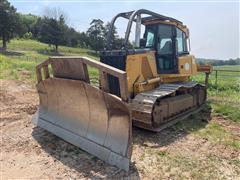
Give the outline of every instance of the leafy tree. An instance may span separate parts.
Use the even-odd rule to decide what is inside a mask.
[[[33,27],[32,32],[31,30],[33,38],[35,39],[39,39],[40,37],[39,38],[40,34],[41,28],[43,24],[43,19],[40,17],[39,16],[36,22]]]
[[[54,45],[55,47],[55,51],[58,52],[58,46],[61,45],[65,45],[66,41],[65,35],[66,31],[66,27],[65,22],[63,16],[60,16],[59,20],[51,18],[44,17],[43,21],[42,19],[39,35],[39,40],[42,42],[47,43],[50,45]]]
[[[215,66],[231,65],[240,65],[240,58],[225,60],[210,59],[198,58],[197,59],[197,63],[201,65],[208,64]]]
[[[91,25],[87,32],[89,39],[89,43],[91,48],[96,51],[97,54],[97,51],[102,50],[104,46],[104,28],[103,21],[99,19],[93,19],[91,23],[89,24]]]
[[[114,26],[112,30],[111,37],[111,42],[110,40],[111,45],[110,45],[112,49],[121,49],[123,47],[124,39],[125,38],[120,38],[117,32],[117,28]],[[110,29],[110,23],[108,22],[105,27],[104,30],[105,41],[105,45],[108,45],[106,44],[107,42],[107,36]],[[133,45],[129,42],[128,41],[128,46],[129,48],[133,48]]]
[[[90,46],[90,41],[88,35],[84,32],[78,34],[78,38],[79,46],[83,48],[89,48]]]
[[[32,33],[36,24],[38,20],[38,17],[34,15],[30,14],[19,14],[19,15],[21,19],[21,21],[25,29],[26,33],[30,33],[30,32]]]
[[[118,42],[119,44],[119,37],[117,33],[117,28],[114,26],[111,33],[111,37],[109,38],[111,38],[109,44],[110,42],[110,46],[114,49],[117,49],[119,45]],[[110,30],[110,23],[108,22],[105,27],[104,30],[105,44],[106,46],[108,42],[107,41],[108,33]]]
[[[78,46],[78,38],[79,34],[75,29],[71,27],[67,27],[66,34],[65,33],[66,39],[66,44],[67,46],[76,47]]]
[[[5,50],[7,49],[7,42],[8,42],[16,35],[22,32],[22,25],[21,20],[19,16],[20,15],[16,13],[16,9],[6,0],[0,0],[0,21],[1,19],[0,26],[0,37],[2,40],[2,49]]]

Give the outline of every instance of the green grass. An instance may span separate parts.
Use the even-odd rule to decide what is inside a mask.
[[[59,49],[59,54],[56,54],[53,49],[46,44],[32,40],[21,40],[13,39],[8,45],[8,52],[0,52],[0,79],[14,79],[27,81],[34,82],[36,77],[35,74],[35,66],[40,63],[47,59],[51,56],[86,56],[98,60],[98,57],[93,54],[92,52],[87,49],[80,48],[76,48],[60,46]],[[98,73],[96,69],[89,67],[90,76],[97,77]]]
[[[215,72],[216,74],[215,70],[210,76],[209,80],[208,97],[209,101],[211,105],[215,111],[216,112],[236,122],[240,123],[240,105],[239,107],[240,101],[240,73],[236,72],[223,72],[219,71],[218,74],[218,78],[216,83]],[[214,67],[214,69],[231,70],[240,70],[240,66],[239,65],[237,66],[220,66]],[[200,74],[198,75],[193,77],[192,79],[197,81],[200,82],[204,82],[204,74]]]
[[[8,47],[9,53],[7,54],[2,54],[12,57],[18,57],[18,59],[22,59],[27,60],[27,58],[30,60],[36,60],[34,59],[40,60],[44,60],[48,58],[50,56],[61,55],[59,56],[77,55],[90,57],[95,59],[99,59],[98,58],[93,52],[88,49],[80,48],[76,48],[61,46],[59,46],[59,54],[55,54],[53,47],[50,46],[46,44],[33,40],[12,39],[9,44],[8,42]],[[0,44],[2,43],[0,39]]]
[[[219,144],[232,147],[233,148],[239,150],[240,148],[240,138],[236,139],[235,135],[230,131],[226,129],[218,123],[213,122],[208,124],[207,124],[206,128],[204,128],[194,132],[193,133],[199,136],[207,139],[213,143],[214,144]]]
[[[197,131],[192,131],[192,133],[198,136],[206,139],[211,142],[211,143],[216,144],[227,146],[235,149],[238,150],[240,149],[240,141],[239,137],[229,130],[223,127],[223,126],[216,122],[213,122],[206,124],[205,128],[198,129]]]
[[[8,45],[8,48],[12,50],[21,51],[34,51],[39,53],[40,55],[41,53],[44,54],[50,52],[53,48],[48,45],[44,43],[39,42],[34,40],[21,40],[13,39],[13,41],[12,39]],[[78,55],[79,54],[84,55],[82,54],[88,55],[89,50],[88,49],[78,48],[67,47],[63,46],[59,46],[59,52],[62,54],[74,54]]]
[[[240,123],[240,116],[239,107],[235,107],[225,103],[223,104],[220,103],[216,101],[212,103],[212,106],[215,111],[220,114],[230,119],[235,122]]]
[[[187,132],[195,135],[199,137],[204,138],[211,142],[213,144],[223,145],[226,146],[239,150],[240,148],[240,137],[236,136],[233,132],[226,128],[222,125],[214,121],[207,122],[206,120],[210,115],[211,117],[211,112],[210,105],[205,109],[208,109],[208,113],[202,114],[201,117],[197,114],[195,114],[191,116],[187,119],[178,123],[172,127],[176,132],[183,130],[183,129]]]
[[[14,59],[6,57],[7,56],[0,55],[0,79],[14,79],[27,81],[31,81],[31,82],[35,80],[35,74],[34,69],[36,65],[36,62],[32,61],[19,61],[18,59]]]

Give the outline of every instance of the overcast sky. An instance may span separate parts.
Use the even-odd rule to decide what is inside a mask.
[[[44,9],[47,7],[55,7],[60,8],[68,15],[68,24],[80,31],[85,31],[89,26],[90,21],[95,18],[100,18],[105,22],[110,21],[114,15],[120,12],[124,12],[143,8],[157,12],[157,13],[173,17],[181,21],[190,28],[191,47],[191,53],[198,57],[208,58],[225,59],[240,57],[240,48],[239,44],[240,40],[240,16],[239,18],[240,5],[239,1],[219,1],[215,0],[205,1],[193,1],[187,0],[180,2],[179,1],[167,0],[159,2],[159,0],[147,0],[143,1],[131,0],[83,0],[45,0],[10,0],[11,4],[17,8],[18,12],[35,14],[36,15],[43,15]],[[120,21],[116,25],[120,34],[124,34],[125,30],[126,21]]]

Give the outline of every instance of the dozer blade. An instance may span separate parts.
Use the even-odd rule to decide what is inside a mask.
[[[84,150],[110,164],[125,170],[128,171],[131,157],[131,138],[132,124],[129,110],[126,103],[119,98],[106,92],[83,81],[56,77],[49,77],[37,83],[37,89],[39,94],[40,102],[39,108],[34,120],[36,125],[41,127]],[[57,60],[53,63],[52,61],[53,72],[56,64],[58,65],[64,61]],[[66,58],[63,63],[70,65],[70,69],[74,67],[71,64]],[[73,62],[76,64],[77,60]]]

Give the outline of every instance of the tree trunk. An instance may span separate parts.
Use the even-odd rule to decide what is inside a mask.
[[[58,53],[58,45],[56,43],[55,48],[55,52]]]
[[[2,42],[2,50],[5,51],[7,50],[7,41],[5,37],[3,35]]]

